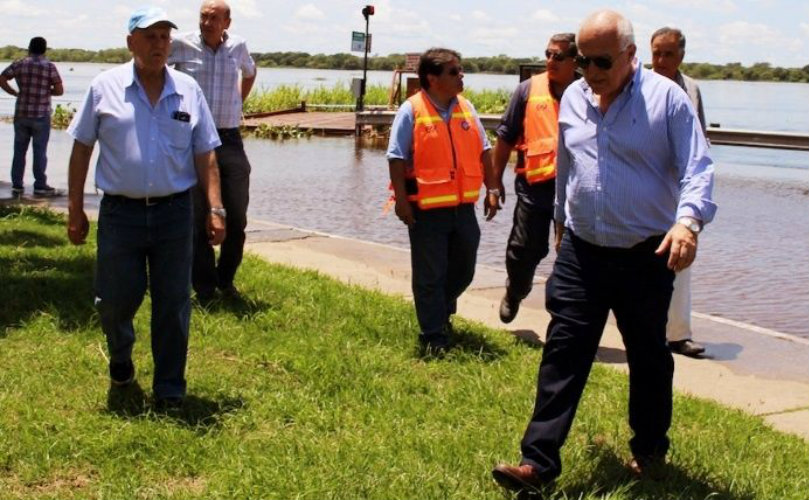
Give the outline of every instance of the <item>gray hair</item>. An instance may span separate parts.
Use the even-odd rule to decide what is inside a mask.
[[[568,43],[568,53],[571,55],[576,55],[577,53],[576,35],[573,33],[558,33],[551,36],[549,43]]]
[[[684,53],[686,45],[686,39],[684,35],[680,29],[671,27],[664,27],[657,30],[652,34],[650,42],[653,43],[656,38],[660,36],[673,35],[677,37],[678,41],[678,46]]]
[[[623,51],[629,46],[635,44],[635,40],[633,27],[630,21],[624,17],[622,15],[617,23],[617,34],[618,34],[620,50]]]

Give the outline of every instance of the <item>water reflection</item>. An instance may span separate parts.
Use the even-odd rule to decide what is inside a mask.
[[[809,235],[809,219],[806,208],[809,200],[809,175],[803,170],[801,179],[791,179],[787,169],[765,169],[755,173],[719,164],[715,198],[720,207],[717,219],[701,236],[700,255],[695,266],[693,290],[694,310],[748,322],[785,332],[809,337],[809,285],[809,255],[805,250]],[[248,140],[246,146],[254,165],[250,216],[315,230],[384,243],[406,248],[408,244],[406,228],[391,214],[383,215],[382,209],[388,197],[388,170],[383,147],[364,147],[362,143],[343,138],[312,138],[303,140],[279,142]],[[513,173],[507,172],[505,182],[509,195],[505,209],[493,221],[484,222],[478,209],[482,232],[479,263],[495,266],[503,266],[506,239],[510,230],[513,207]],[[543,275],[549,275],[555,255],[552,250],[537,271]]]

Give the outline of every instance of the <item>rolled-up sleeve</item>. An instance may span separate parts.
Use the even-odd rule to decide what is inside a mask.
[[[507,143],[512,145],[516,143],[523,134],[523,125],[525,114],[525,107],[530,86],[530,79],[520,83],[513,93],[506,110],[502,116],[499,124],[496,130],[496,135]]]
[[[387,160],[397,159],[406,160],[410,160],[412,155],[413,127],[414,116],[412,106],[410,102],[406,101],[399,109],[395,117],[391,128],[388,148],[386,154]]]
[[[97,139],[98,129],[98,115],[96,111],[96,91],[91,84],[85,96],[83,103],[71,122],[67,130],[68,134],[81,143],[87,146],[93,146]]]

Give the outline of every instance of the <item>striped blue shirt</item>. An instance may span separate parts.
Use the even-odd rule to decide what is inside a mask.
[[[603,115],[589,86],[583,78],[571,84],[566,91],[560,105],[555,217],[579,237],[593,244],[608,247],[628,248],[652,236],[665,234],[680,216],[690,216],[706,224],[713,219],[717,207],[712,201],[713,163],[695,111],[686,93],[676,83],[637,64],[633,77]]]

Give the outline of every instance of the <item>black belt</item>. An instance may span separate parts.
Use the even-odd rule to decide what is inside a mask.
[[[181,192],[171,194],[163,196],[148,196],[144,198],[133,198],[122,195],[106,194],[103,196],[112,200],[124,201],[125,202],[141,204],[147,206],[152,206],[178,198],[182,197],[189,194],[190,190],[186,190]]]

